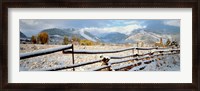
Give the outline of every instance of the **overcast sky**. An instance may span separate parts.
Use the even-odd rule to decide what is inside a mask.
[[[59,19],[20,19],[20,31],[22,32],[29,37],[38,33],[45,29],[54,28],[59,28],[63,29],[68,28],[74,28],[82,30],[84,30],[95,33],[115,32],[119,32],[121,33],[128,34],[132,31],[136,29],[142,28],[146,28],[154,24],[154,25],[163,26],[167,26],[180,27],[180,20],[176,19],[158,20],[101,20],[103,19],[97,20],[90,19],[84,20],[77,20]]]

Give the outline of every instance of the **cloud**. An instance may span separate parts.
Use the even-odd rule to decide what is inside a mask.
[[[97,30],[100,32],[98,33],[105,32],[119,32],[119,31],[123,33],[127,33],[131,31],[136,28],[141,28],[141,25],[139,25],[139,21],[133,20],[104,20],[92,19],[80,20],[72,19],[74,20],[62,19],[21,19],[20,22],[20,31],[21,31],[26,35],[30,37],[30,36],[38,34],[41,31],[45,29],[54,28],[71,28],[84,29],[92,31]]]
[[[115,20],[109,19],[111,20],[103,19],[21,19],[20,22],[20,31],[21,31],[26,35],[30,37],[33,35],[35,35],[42,31],[42,30],[52,28],[58,28],[62,29],[69,28],[73,28],[85,30],[95,34],[101,33],[112,32],[118,32],[126,34],[130,34],[133,30],[141,28],[148,28],[157,30],[167,28],[170,26],[173,26],[180,27],[180,20],[140,20],[129,19],[125,20],[121,19],[122,20]]]
[[[123,23],[125,24],[140,24],[141,22],[133,20],[134,21],[129,21]]]
[[[165,21],[164,22],[165,25],[173,26],[180,27],[180,20],[167,20]]]
[[[20,22],[20,31],[24,33],[26,35],[30,37],[30,36],[35,35],[41,31],[43,29],[53,28],[56,26],[53,24],[47,23],[49,22],[44,20],[44,21],[39,20],[27,19],[21,19]]]
[[[133,25],[122,26],[108,27],[96,28],[98,27],[90,27],[80,29],[82,30],[86,30],[84,31],[92,32],[94,34],[102,33],[115,32],[119,32],[125,34],[130,34],[133,30],[141,28],[146,28],[146,26],[142,26],[137,24],[131,24]]]
[[[50,21],[45,20],[41,21],[43,20],[32,20],[26,19],[22,19],[21,21],[20,19],[20,23],[23,27],[22,23],[23,24],[28,27],[33,29],[42,28],[40,29],[45,28],[51,28],[56,26],[53,24],[47,23]]]
[[[134,24],[141,24],[141,21],[139,20],[108,20],[111,22],[107,22],[114,26],[122,26]]]

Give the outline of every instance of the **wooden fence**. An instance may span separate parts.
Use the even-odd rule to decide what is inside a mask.
[[[117,71],[122,70],[135,71],[144,69],[146,66],[147,65],[155,61],[159,61],[159,57],[163,57],[165,55],[169,55],[178,54],[180,53],[180,49],[178,48],[160,48],[156,47],[146,48],[133,47],[124,49],[116,50],[104,51],[100,51],[82,50],[74,50],[74,48],[72,44],[70,44],[65,46],[56,48],[51,48],[37,51],[28,53],[20,53],[20,59],[25,59],[27,58],[39,56],[56,52],[61,51],[64,53],[62,54],[72,54],[72,60],[73,64],[69,65],[65,65],[59,66],[52,68],[42,69],[36,70],[39,71],[56,71],[60,70],[73,68],[74,72],[75,70],[75,68],[78,67],[96,63],[101,62],[102,64],[101,66],[94,68],[92,68],[88,71],[98,71],[102,70],[111,71]],[[122,56],[117,56],[103,57],[102,59],[98,60],[88,61],[80,63],[74,64],[74,54],[100,54],[113,53],[117,53],[126,51],[130,51],[128,50],[132,50],[133,54],[132,55]],[[151,52],[143,54],[134,54],[134,50],[150,50]],[[124,62],[130,62],[127,64],[123,64],[125,65],[115,67],[111,65],[122,63],[126,63]],[[119,59],[116,61],[112,61],[112,62],[109,60],[116,60],[114,59]],[[129,59],[124,59],[127,58]],[[72,50],[69,50],[70,49]],[[152,51],[153,50],[155,51]]]

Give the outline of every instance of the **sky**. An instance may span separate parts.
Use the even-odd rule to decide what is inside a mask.
[[[179,19],[175,19],[151,20],[145,20],[139,19],[141,20],[136,19],[119,20],[107,19],[109,20],[98,19],[92,19],[78,20],[72,19],[74,20],[62,19],[20,19],[19,23],[20,25],[20,31],[24,33],[25,35],[30,37],[30,36],[38,34],[40,32],[45,29],[54,28],[66,29],[67,28],[73,28],[81,30],[85,30],[94,34],[104,33],[111,32],[118,32],[126,34],[130,34],[131,32],[132,31],[137,29],[146,28],[162,29],[170,27],[176,27],[180,28],[180,21]]]

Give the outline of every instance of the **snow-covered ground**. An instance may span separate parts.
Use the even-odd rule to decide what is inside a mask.
[[[167,55],[163,57],[162,58],[161,60],[157,61],[155,61],[147,65],[146,66],[143,71],[180,71],[180,55],[178,54],[174,54],[176,55]]]
[[[30,58],[20,60],[20,71],[28,71],[40,69],[50,68],[59,66],[68,65],[72,64],[72,55],[70,54],[64,54],[61,52],[55,52],[57,53],[47,54],[47,55]],[[180,71],[180,55],[178,54],[174,55],[167,55],[162,58],[159,61],[155,61],[145,66],[145,68],[141,71]],[[131,49],[130,51],[120,52],[121,53],[102,54],[75,54],[75,63],[78,63],[90,61],[97,60],[101,59],[100,56],[125,56],[130,55],[133,53]],[[131,47],[132,46],[118,45],[112,45],[114,46],[108,45],[102,46],[98,45],[94,46],[80,46],[76,45],[74,46],[75,50],[115,50],[127,48]],[[30,52],[42,49],[46,49],[47,48],[63,46],[64,45],[43,45],[25,44],[20,44],[20,53]],[[100,62],[98,63],[92,64],[75,68],[76,71],[85,71],[101,66],[102,63]],[[129,64],[132,62],[124,62],[126,63],[122,63],[115,65],[114,65],[111,67],[126,65],[124,64]],[[139,51],[141,53],[146,53],[150,51],[148,51]],[[66,70],[61,70],[64,71],[70,71],[73,69],[68,69]],[[137,53],[138,51],[134,51],[134,53]],[[115,60],[109,60],[112,61],[117,61]]]

